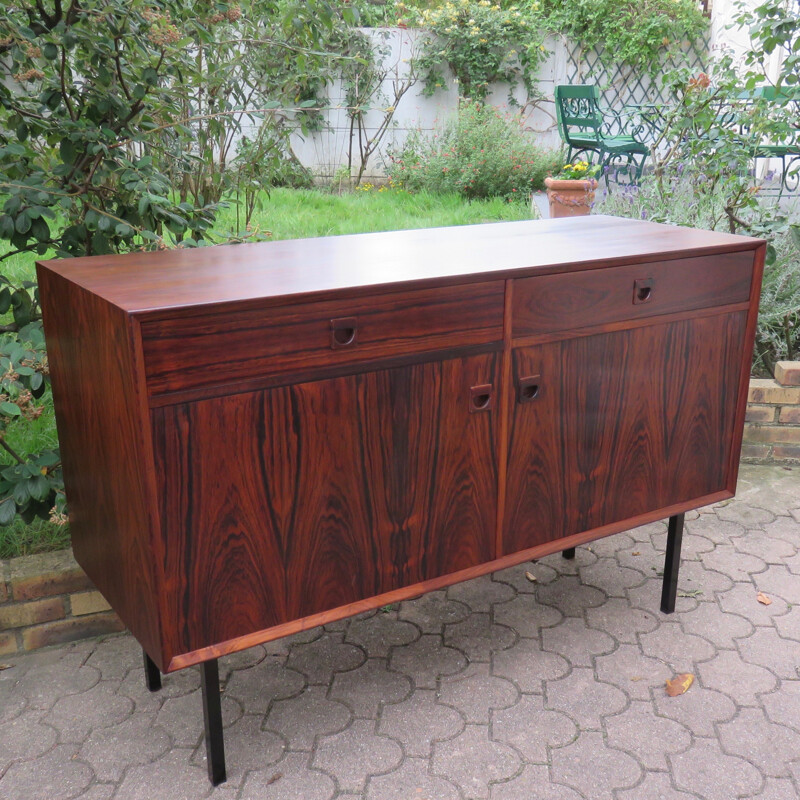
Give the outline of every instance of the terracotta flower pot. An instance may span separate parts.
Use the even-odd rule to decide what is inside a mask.
[[[564,180],[545,177],[551,218],[578,216],[590,214],[591,208],[595,195],[595,190],[598,184],[597,180],[593,178],[587,179],[574,179]]]

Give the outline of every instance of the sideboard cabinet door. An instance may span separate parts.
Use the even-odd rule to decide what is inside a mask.
[[[714,315],[521,348],[513,351],[513,390],[510,396],[508,475],[502,551],[510,553],[703,496],[725,488],[744,343],[745,312]]]
[[[186,652],[485,562],[494,557],[497,476],[495,466],[496,388],[499,354],[488,354],[401,367],[182,404],[152,411],[168,591],[167,638],[174,653]]]

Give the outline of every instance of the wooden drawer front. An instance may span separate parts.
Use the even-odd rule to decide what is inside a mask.
[[[549,275],[515,280],[513,287],[513,337],[536,335],[664,314],[748,301],[753,264],[753,251],[735,253]]]
[[[197,316],[142,323],[142,334],[148,390],[151,395],[272,375],[300,373],[304,370],[441,349],[502,341],[504,281],[473,284],[291,306]]]

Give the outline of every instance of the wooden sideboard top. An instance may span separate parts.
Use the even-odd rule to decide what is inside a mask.
[[[673,254],[683,256],[707,254],[723,250],[750,250],[762,243],[759,239],[599,215],[561,219],[498,223],[184,249],[37,262],[41,267],[60,275],[130,314],[150,314],[182,308],[283,298],[320,299],[342,290],[385,290],[395,284],[443,284],[516,271],[547,272],[606,266],[634,258],[643,262],[668,258]]]

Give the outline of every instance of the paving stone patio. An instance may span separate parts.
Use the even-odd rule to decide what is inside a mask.
[[[652,524],[580,547],[573,562],[556,555],[361,616],[220,659],[229,782],[212,790],[206,776],[199,675],[194,667],[165,677],[161,693],[146,691],[137,643],[125,633],[7,659],[13,666],[0,672],[0,799],[5,800],[189,800],[211,797],[215,800],[675,800],[800,799],[800,469],[743,466],[736,500],[688,514],[676,614],[667,617],[658,610],[666,525]],[[694,672],[696,681],[686,694],[672,699],[665,694],[664,680],[679,672]],[[773,599],[770,606],[756,601],[759,590]]]

